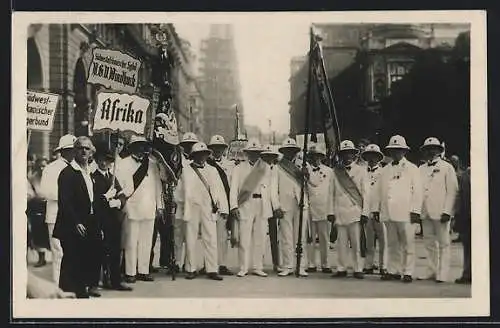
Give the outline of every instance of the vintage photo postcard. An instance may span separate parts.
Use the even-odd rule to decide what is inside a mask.
[[[248,12],[244,13],[18,12],[13,13],[12,92],[12,318],[190,318],[329,318],[489,316],[489,240],[487,134],[486,12],[476,11],[380,11],[374,12]]]

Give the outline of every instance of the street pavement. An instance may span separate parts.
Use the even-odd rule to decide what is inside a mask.
[[[381,281],[379,275],[365,275],[365,280],[360,280],[349,277],[341,279],[332,278],[331,274],[317,273],[310,273],[308,277],[298,278],[294,276],[278,277],[272,270],[272,266],[269,243],[265,257],[265,271],[269,273],[268,277],[263,278],[251,275],[241,278],[234,276],[224,276],[224,281],[215,281],[209,280],[204,276],[199,276],[193,280],[186,280],[184,274],[178,274],[175,281],[162,270],[154,275],[155,282],[140,282],[130,285],[135,289],[131,292],[124,292],[101,290],[102,297],[107,298],[189,298],[206,297],[263,298],[407,298],[457,298],[470,297],[471,293],[470,286],[453,284],[453,281],[460,276],[462,267],[462,247],[460,243],[452,243],[452,252],[450,273],[448,282],[438,284],[433,281],[415,281],[409,284],[391,281]],[[422,239],[417,239],[416,250],[417,255],[415,277],[424,275],[426,267],[425,251]],[[41,268],[32,267],[36,260],[36,256],[29,256],[30,269],[38,275],[47,279],[51,277],[51,263]],[[237,249],[230,249],[229,262],[230,269],[234,272],[238,272]],[[335,269],[336,257],[336,250],[329,249],[329,262]],[[158,255],[158,245],[156,249]]]

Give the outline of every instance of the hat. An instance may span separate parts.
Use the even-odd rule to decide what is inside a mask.
[[[433,137],[428,137],[430,138],[425,139],[424,144],[419,148],[422,150],[426,148],[434,147],[439,148],[442,152],[444,149],[444,147],[443,146],[437,138]]]
[[[389,143],[385,148],[388,149],[401,149],[410,150],[410,147],[407,146],[405,138],[399,135],[394,135],[396,136],[391,137]]]
[[[274,146],[270,144],[269,144],[264,147],[262,153],[261,151],[261,155],[273,155],[278,156],[280,155],[279,152],[277,152]]]
[[[291,149],[300,150],[300,148],[297,144],[295,140],[296,139],[290,138],[286,138],[279,150],[281,152],[285,149]]]
[[[326,156],[326,150],[321,146],[317,144],[311,144],[309,148],[309,153],[312,154],[320,154],[324,156]]]
[[[68,134],[63,136],[59,139],[59,143],[58,147],[53,151],[58,151],[64,149],[70,149],[74,148],[74,142],[76,141],[76,137],[74,135]]]
[[[215,136],[212,136],[208,145],[209,146],[215,146],[220,145],[228,147],[226,146],[228,146],[225,142],[224,138],[222,136],[218,135],[213,135]]]
[[[129,145],[127,146],[131,147],[133,144],[142,143],[148,143],[147,139],[145,137],[136,135],[132,135],[130,139]]]
[[[258,140],[254,139],[250,139],[244,149],[245,152],[255,151],[253,152],[262,152],[262,149],[260,144]]]
[[[363,152],[362,151],[361,158],[364,160],[366,160],[364,156],[368,153],[374,154],[378,154],[379,156],[379,161],[380,161],[384,158],[384,154],[380,151],[380,147],[378,145],[374,144],[369,144],[369,146],[368,144]]]
[[[348,151],[354,152],[358,152],[357,148],[355,148],[354,143],[350,140],[343,140],[340,145],[340,149],[339,152]]]
[[[190,156],[192,156],[196,153],[205,153],[210,154],[213,152],[209,149],[208,149],[206,144],[202,142],[198,142],[194,144],[190,154]]]
[[[192,143],[194,144],[200,141],[198,139],[197,137],[194,133],[190,132],[185,132],[183,136],[181,142],[181,144],[186,143]]]
[[[99,158],[103,158],[111,160],[114,160],[115,156],[114,153],[109,147],[107,143],[101,142],[103,143],[98,143],[95,145],[96,151],[94,155],[94,158],[98,159]]]
[[[161,119],[163,121],[168,121],[169,118],[168,118],[167,114],[163,113],[158,113],[157,115],[156,113],[155,119]]]

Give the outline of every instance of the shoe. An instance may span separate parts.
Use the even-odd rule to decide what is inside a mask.
[[[379,273],[380,275],[384,275],[387,274],[387,270],[385,269],[380,269]]]
[[[235,274],[229,270],[226,266],[220,266],[219,269],[219,274],[228,276],[232,276]]]
[[[394,280],[393,279],[393,275],[388,273],[389,272],[385,272],[381,274],[381,280],[386,281]]]
[[[299,269],[299,277],[307,277],[308,275],[308,274],[305,269],[301,269],[303,268]]]
[[[196,278],[196,273],[194,272],[188,272],[185,278],[186,279],[191,280]]]
[[[249,272],[245,271],[242,270],[238,272],[237,275],[239,277],[243,277],[247,275],[248,273]]]
[[[269,275],[261,270],[255,270],[251,273],[254,275],[261,277],[266,277]]]
[[[421,281],[424,280],[436,280],[436,275],[432,274],[433,275],[429,275],[424,277],[417,277],[417,280]]]
[[[370,274],[370,275],[374,273],[374,269],[372,268],[365,268],[367,269],[363,269],[363,273],[366,274]]]
[[[98,292],[96,287],[93,287],[88,290],[88,295],[92,297],[101,297],[101,294]]]
[[[125,280],[126,283],[131,284],[135,283],[137,279],[135,278],[137,277],[133,276],[126,275],[124,280]]]
[[[211,273],[207,273],[207,278],[212,280],[221,281],[223,280],[223,277],[217,274],[219,273],[216,272],[209,272]]]
[[[134,288],[121,284],[115,286],[111,286],[110,290],[121,291],[132,291],[133,289]]]
[[[76,298],[83,299],[81,298],[86,299],[90,298],[89,294],[87,292],[84,292],[80,293],[76,293]]]
[[[317,272],[317,268],[315,267],[308,267],[310,268],[306,269],[306,272],[310,273]]]
[[[292,273],[294,272],[290,269],[287,268],[285,269],[279,273],[278,272],[278,276],[283,277],[290,275],[294,274]]]
[[[363,272],[354,272],[353,277],[357,279],[364,279],[364,275]]]
[[[391,274],[392,276],[392,280],[401,280],[401,275],[399,274]]]
[[[330,274],[333,273],[332,269],[330,268],[322,268],[321,272],[324,273]]]
[[[411,276],[409,275],[404,275],[403,278],[403,282],[406,283],[411,283],[413,280]]]
[[[43,260],[41,260],[37,262],[34,266],[36,268],[42,267],[46,265],[47,263],[45,259]]]
[[[446,282],[444,280],[436,279],[435,282],[439,284],[442,283]]]
[[[336,273],[331,276],[334,278],[342,278],[347,277],[347,271],[337,271]]]
[[[150,282],[154,281],[154,278],[149,274],[138,274],[137,276],[137,280],[140,281]]]
[[[471,284],[471,278],[459,277],[461,278],[456,279],[455,282],[457,284]]]

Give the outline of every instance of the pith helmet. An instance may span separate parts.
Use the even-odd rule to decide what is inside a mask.
[[[132,135],[130,139],[129,145],[128,146],[130,147],[136,144],[143,143],[148,144],[148,140],[145,137],[136,135]]]
[[[244,151],[248,152],[252,151],[257,152],[261,152],[262,150],[261,146],[258,140],[254,139],[250,139],[252,140],[249,140],[245,148],[244,147]]]
[[[326,156],[326,150],[321,145],[317,144],[311,144],[309,149],[309,153],[312,154],[319,154],[325,156]]]
[[[208,145],[209,146],[228,146],[223,137],[219,135],[215,135],[213,136],[212,136]]]
[[[391,137],[389,141],[389,143],[386,147],[386,149],[403,149],[408,150],[411,148],[407,146],[405,138],[399,135],[394,135],[396,136]]]
[[[443,146],[437,138],[433,137],[426,138],[423,144],[420,148],[422,150],[426,148],[434,147],[439,148],[442,152],[444,149],[444,147]]]
[[[340,152],[348,152],[346,151],[354,152],[358,152],[358,150],[354,145],[354,143],[350,140],[343,140],[340,145]]]
[[[76,141],[76,137],[74,135],[69,134],[62,136],[59,140],[59,142],[58,147],[54,150],[57,151],[64,149],[70,149],[74,148],[74,142]]]
[[[280,153],[275,150],[275,146],[269,144],[264,147],[262,152],[260,153],[263,155],[274,155],[278,157]]]
[[[286,139],[285,139],[282,145],[279,149],[279,152],[281,152],[285,149],[289,149],[300,150],[300,148],[297,144],[294,138],[288,138]]]
[[[201,142],[198,142],[194,144],[190,154],[190,156],[192,156],[196,153],[204,153],[211,154],[212,152],[207,146],[205,143]]]
[[[375,144],[369,144],[362,153],[361,156],[363,160],[366,160],[365,155],[368,154],[376,154],[379,156],[379,160],[377,161],[381,161],[384,157],[384,155],[381,151],[379,146]]]
[[[190,132],[185,132],[180,143],[183,144],[188,143],[192,143],[194,144],[200,141],[198,139],[197,137],[194,133]]]

